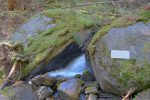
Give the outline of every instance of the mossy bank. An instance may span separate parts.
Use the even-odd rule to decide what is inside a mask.
[[[88,15],[81,14],[71,9],[52,9],[40,13],[40,15],[44,15],[49,17],[52,18],[52,22],[49,23],[51,24],[55,24],[55,27],[54,27],[43,32],[36,36],[29,38],[29,45],[25,48],[24,53],[33,57],[33,58],[31,61],[25,68],[22,72],[23,72],[23,76],[28,74],[41,63],[44,61],[44,62],[48,62],[49,61],[63,50],[67,46],[71,43],[77,41],[75,42],[80,43],[80,38],[77,34],[82,32],[82,31],[90,29],[94,27],[95,25],[95,23],[92,17]]]

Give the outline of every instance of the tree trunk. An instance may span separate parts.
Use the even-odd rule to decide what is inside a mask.
[[[16,0],[7,0],[8,6],[9,11],[10,10],[14,10],[16,2]]]

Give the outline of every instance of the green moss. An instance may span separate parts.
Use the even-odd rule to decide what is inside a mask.
[[[135,60],[128,60],[130,61],[126,61],[120,62],[120,66],[117,66],[119,67],[114,70],[116,71],[111,74],[118,80],[118,81],[121,86],[122,91],[127,91],[132,88],[143,90],[150,87],[150,83],[149,85],[150,80],[148,76],[150,76],[150,72],[149,74],[150,71],[149,66],[150,68],[150,64],[145,63],[143,66],[135,66]]]
[[[140,16],[138,20],[139,21],[146,22],[150,21],[150,11],[148,10],[144,10],[140,12],[139,15]]]
[[[7,94],[7,93],[10,88],[11,87],[6,87],[2,90],[0,90],[0,92],[3,96],[8,97]]]
[[[145,44],[144,42],[144,47],[143,51],[148,53],[149,51],[150,53],[150,42],[146,42]]]
[[[91,56],[93,55],[95,50],[96,42],[110,30],[113,28],[116,28],[128,26],[140,21],[143,22],[149,22],[150,18],[150,11],[139,10],[141,11],[137,12],[132,12],[135,14],[133,15],[131,14],[126,16],[113,21],[112,22],[111,24],[106,25],[102,27],[101,28],[93,37],[88,47],[89,52]]]
[[[4,83],[3,82],[3,80],[5,76],[5,72],[3,68],[0,68],[0,84]]]
[[[51,24],[53,23],[57,25],[56,26],[44,32],[39,34],[39,35],[29,39],[29,45],[26,49],[25,47],[25,53],[30,55],[34,54],[33,61],[27,66],[23,72],[28,73],[33,69],[40,63],[43,61],[47,60],[45,59],[50,59],[65,47],[67,43],[71,42],[74,38],[73,39],[72,33],[79,33],[79,32],[89,28],[93,27],[95,23],[94,22],[92,18],[93,17],[87,16],[89,15],[84,15],[74,11],[67,9],[61,10],[63,9],[51,9],[53,10],[48,10],[41,13],[39,14],[44,15],[45,15],[53,19],[53,21]],[[50,55],[49,56],[49,57],[46,56]]]

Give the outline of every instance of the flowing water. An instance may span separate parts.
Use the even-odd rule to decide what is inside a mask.
[[[67,65],[66,68],[54,71],[48,73],[49,76],[55,77],[59,76],[68,77],[73,77],[77,74],[82,74],[86,69],[87,71],[87,67],[85,59],[85,55],[83,54],[81,55],[80,56],[76,58]]]

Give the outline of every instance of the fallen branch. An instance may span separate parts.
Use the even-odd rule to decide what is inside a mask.
[[[18,63],[18,61],[14,61],[16,62],[14,63],[12,68],[9,74],[2,85],[0,89],[2,90],[6,87],[14,73],[17,67]]]
[[[129,98],[131,94],[136,90],[134,89],[130,89],[125,96],[123,96],[122,100],[130,100],[130,98]]]

